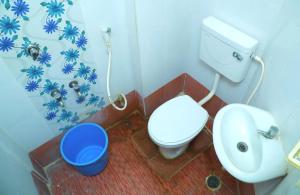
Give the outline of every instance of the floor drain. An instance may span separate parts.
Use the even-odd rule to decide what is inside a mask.
[[[221,187],[221,181],[219,177],[214,175],[210,175],[206,177],[206,185],[208,189],[212,191],[216,191],[220,189]]]

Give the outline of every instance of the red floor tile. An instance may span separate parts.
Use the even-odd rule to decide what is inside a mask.
[[[72,167],[68,165],[61,159],[47,168],[47,173],[51,181],[51,190],[54,195],[59,195],[76,194],[80,195],[124,194],[176,194],[195,194],[208,195],[213,193],[208,190],[205,185],[205,178],[211,173],[219,174],[224,183],[223,187],[214,194],[234,195],[236,191],[236,180],[222,170],[212,148],[203,153],[187,165],[168,181],[163,179],[156,175],[146,162],[145,157],[142,156],[136,148],[131,137],[135,132],[146,126],[146,121],[137,113],[125,119],[120,123],[114,127],[108,130],[110,142],[109,149],[109,162],[105,170],[99,175],[92,177],[87,177],[80,174]]]

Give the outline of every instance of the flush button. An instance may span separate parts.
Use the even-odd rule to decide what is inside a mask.
[[[238,60],[238,61],[242,61],[243,59],[242,55],[237,52],[233,52],[232,56]]]

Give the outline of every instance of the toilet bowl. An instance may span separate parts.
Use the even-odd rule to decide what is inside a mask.
[[[188,146],[188,145],[197,134],[201,132],[206,123],[208,119],[208,115],[207,111],[203,108],[195,101],[191,97],[187,95],[182,95],[174,98],[166,102],[160,106],[154,111],[150,117],[148,124],[148,130],[149,136],[154,143],[159,146],[159,150],[163,157],[170,159],[176,158],[184,152]]]

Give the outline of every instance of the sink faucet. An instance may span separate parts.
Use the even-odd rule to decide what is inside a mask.
[[[272,139],[277,136],[279,132],[279,128],[275,126],[271,126],[269,130],[268,131],[258,130],[258,133],[262,135],[263,136],[268,139]]]

